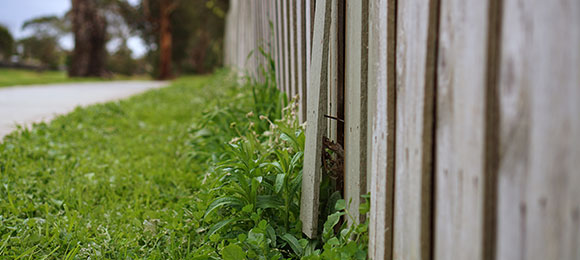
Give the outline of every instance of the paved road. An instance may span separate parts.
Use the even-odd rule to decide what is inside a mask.
[[[78,106],[82,106],[125,98],[135,94],[143,92],[150,89],[162,87],[168,83],[164,82],[140,81],[120,81],[118,82],[80,83],[73,83],[49,85],[27,86],[20,86],[0,88],[0,140],[7,134],[13,131],[17,125],[30,125],[35,122],[47,121],[53,118],[55,115],[68,113]]]

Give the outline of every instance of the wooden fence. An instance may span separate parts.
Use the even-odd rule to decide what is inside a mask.
[[[301,211],[304,234],[316,237],[321,159],[324,135],[344,146],[345,197],[350,201],[351,212],[358,212],[362,194],[371,193],[369,258],[378,259],[580,259],[580,0],[510,0],[232,0],[226,28],[226,64],[253,73],[267,61],[258,55],[248,56],[250,52],[261,46],[274,58],[278,86],[282,90],[301,97],[301,119],[307,121],[307,144],[305,155]],[[358,222],[366,216],[357,216]]]

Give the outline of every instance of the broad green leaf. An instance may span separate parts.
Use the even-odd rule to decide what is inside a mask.
[[[292,234],[288,233],[287,233],[280,237],[288,243],[296,255],[301,256],[303,255],[303,248],[297,239]]]
[[[335,205],[335,209],[339,211],[342,210],[344,210],[346,208],[345,201],[346,200],[338,200]]]
[[[221,250],[221,254],[224,260],[239,260],[246,259],[246,254],[244,250],[239,246],[234,244],[230,244]]]
[[[211,227],[208,233],[208,234],[210,237],[217,232],[218,232],[223,228],[229,224],[237,220],[235,218],[231,218],[229,219],[223,220],[217,223]]]
[[[278,208],[283,206],[284,205],[282,200],[278,196],[268,195],[261,195],[257,197],[257,202],[256,206],[259,208],[263,209],[272,208]]]
[[[238,198],[230,197],[222,197],[213,201],[208,207],[204,215],[204,218],[216,209],[220,207],[225,206],[238,207],[243,205],[242,201]]]
[[[284,184],[285,176],[284,174],[280,173],[281,174],[277,174],[274,189],[276,193],[279,193],[282,189]]]
[[[323,241],[326,242],[332,237],[334,236],[334,227],[339,221],[341,216],[344,215],[344,212],[337,212],[328,216],[327,220],[324,224],[323,233]]]

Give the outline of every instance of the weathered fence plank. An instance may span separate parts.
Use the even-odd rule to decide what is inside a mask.
[[[332,0],[331,9],[331,18],[330,33],[329,44],[328,79],[328,89],[327,94],[328,98],[327,107],[327,114],[334,117],[337,117],[337,103],[338,99],[337,94],[338,80],[338,66],[340,66],[338,61],[339,57],[338,42],[337,38],[338,34],[338,0]],[[327,117],[327,133],[326,135],[330,140],[337,141],[337,121]]]
[[[435,176],[436,180],[435,199],[435,259],[491,259],[493,248],[489,241],[493,239],[494,231],[493,223],[486,221],[486,214],[492,217],[496,213],[486,206],[488,200],[492,204],[495,197],[495,172],[489,170],[495,162],[486,156],[488,147],[495,146],[485,131],[493,131],[497,120],[486,115],[493,111],[486,105],[495,101],[495,76],[487,74],[496,67],[494,53],[489,47],[497,41],[497,29],[489,28],[497,18],[492,5],[496,1],[460,0],[441,0],[441,20],[438,55],[437,115]]]
[[[394,240],[393,253],[396,259],[428,259],[431,253],[431,220],[432,164],[432,138],[434,91],[435,46],[437,14],[437,0],[409,0],[397,2],[397,39],[396,76],[397,80],[396,97],[396,154],[395,189]]]
[[[288,21],[288,32],[287,32],[289,39],[288,46],[289,50],[288,55],[290,69],[289,72],[290,81],[289,79],[289,87],[288,96],[291,100],[293,96],[296,95],[297,91],[296,87],[297,83],[296,51],[296,39],[295,16],[295,0],[286,0]]]
[[[277,79],[277,85],[279,90],[284,91],[285,89],[285,83],[284,85],[285,79],[284,71],[285,69],[284,65],[283,36],[282,13],[282,8],[283,0],[275,0],[276,5],[275,10],[276,8],[276,37],[277,59],[277,65],[276,69]]]
[[[313,48],[311,62],[310,87],[307,99],[307,115],[306,142],[303,173],[300,218],[302,222],[302,230],[308,237],[312,238],[317,236],[318,219],[319,209],[319,194],[321,175],[322,139],[326,130],[326,125],[324,115],[326,111],[328,75],[328,62],[329,48],[328,43],[330,31],[330,22],[331,17],[329,11],[332,0],[317,0],[317,4],[313,37]]]
[[[358,223],[363,219],[364,215],[360,215],[358,211],[362,198],[360,196],[366,194],[367,154],[367,124],[368,106],[367,102],[368,54],[368,0],[363,0],[359,1],[347,1],[346,6],[346,33],[345,56],[345,89],[346,93],[345,98],[345,198],[348,204],[348,208],[354,220],[348,219],[351,225],[353,221]]]
[[[498,175],[499,187],[497,259],[580,259],[580,163],[580,42],[580,2],[575,0],[553,1],[530,0],[524,1],[504,0],[504,4],[501,42],[499,91],[500,95],[500,162]]]
[[[298,81],[297,90],[298,88],[299,101],[298,101],[300,110],[298,116],[300,122],[304,122],[306,119],[306,104],[307,82],[308,77],[307,76],[307,43],[306,36],[307,32],[306,27],[306,0],[296,0],[297,18],[297,47]]]
[[[284,92],[290,96],[291,86],[291,81],[290,76],[291,78],[290,52],[289,25],[289,9],[288,11],[289,5],[289,0],[282,0],[282,45],[283,53],[282,57],[284,66],[283,72],[284,76]]]
[[[369,259],[392,259],[393,213],[393,188],[395,160],[394,162],[395,144],[395,36],[395,0],[370,1],[369,38],[369,95],[373,94],[372,87],[376,88],[376,109],[375,120],[368,120],[373,123],[372,142],[372,155],[370,176],[371,207],[369,229]]]
[[[302,100],[303,109],[302,110],[303,121],[302,122],[306,120],[307,114],[307,99],[308,91],[310,88],[310,84],[309,79],[311,72],[311,59],[312,43],[311,45],[312,39],[312,26],[313,22],[311,14],[312,5],[314,0],[310,1],[311,0],[303,0],[304,6],[304,19],[305,51],[305,57],[306,75],[304,75],[305,81],[305,90],[304,95],[301,100]]]

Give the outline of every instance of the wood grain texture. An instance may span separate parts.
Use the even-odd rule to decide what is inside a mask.
[[[295,11],[296,11],[295,6],[295,0],[288,0],[286,1],[288,8],[287,7],[288,25],[288,32],[289,39],[288,37],[289,43],[288,42],[289,50],[289,57],[290,72],[289,70],[290,79],[289,83],[290,85],[288,95],[289,99],[292,99],[297,93],[297,69],[296,58],[297,60],[296,53],[297,49],[296,34]]]
[[[329,45],[328,78],[329,76],[328,85],[328,90],[327,94],[328,98],[327,107],[327,114],[337,118],[337,112],[338,90],[337,90],[339,78],[338,77],[339,56],[338,43],[338,0],[332,0],[331,11],[331,19],[330,32]],[[326,135],[330,140],[337,141],[337,121],[333,119],[327,118],[327,133]]]
[[[432,141],[433,129],[435,48],[438,2],[434,0],[409,0],[397,2],[396,77],[396,158],[395,185],[394,244],[393,249],[394,259],[429,259],[431,254],[431,219],[432,179]]]
[[[563,259],[567,260],[580,259],[580,181],[580,89],[580,2],[575,0],[549,1],[532,0],[528,1],[504,0],[501,42],[499,91],[500,101],[500,161],[498,177],[499,187],[497,259]]]
[[[495,160],[487,156],[487,149],[497,145],[488,135],[496,134],[495,126],[497,122],[495,115],[487,116],[495,110],[487,105],[496,101],[495,90],[495,76],[488,73],[496,68],[494,52],[488,48],[496,43],[498,35],[489,27],[495,25],[496,16],[489,13],[493,10],[494,1],[460,0],[442,0],[439,36],[437,90],[436,166],[435,171],[436,184],[435,203],[435,259],[492,259],[492,243],[495,226],[485,219],[488,214],[492,219],[496,211],[486,206],[488,200],[493,202],[496,193],[495,170],[490,170]]]
[[[367,125],[368,105],[367,100],[368,96],[367,82],[368,74],[367,70],[368,66],[368,0],[363,0],[359,1],[346,1],[346,24],[345,65],[345,198],[348,203],[348,208],[356,223],[359,223],[365,217],[359,214],[359,207],[362,200],[361,195],[366,194],[367,156]],[[351,219],[348,219],[350,224],[353,224]]]
[[[276,37],[277,59],[276,73],[277,75],[277,83],[279,91],[284,91],[285,84],[285,80],[284,69],[285,71],[284,62],[283,37],[282,6],[283,0],[275,0],[276,6]]]
[[[307,115],[307,101],[308,91],[310,88],[310,83],[309,79],[311,72],[311,61],[312,43],[311,45],[312,39],[312,30],[313,20],[311,15],[312,3],[314,1],[308,0],[303,0],[304,6],[305,7],[304,14],[305,15],[304,19],[305,25],[304,23],[305,33],[305,53],[306,75],[304,75],[305,79],[305,91],[304,95],[301,100],[302,100],[304,108],[302,111],[303,117],[303,121],[306,121]]]
[[[373,129],[372,136],[372,151],[370,177],[371,207],[369,229],[369,258],[377,260],[382,259],[392,260],[393,213],[394,175],[395,163],[394,159],[395,149],[395,14],[395,0],[370,1],[369,38],[369,94],[373,95],[372,86],[376,89],[376,112],[374,120],[369,120],[372,124]]]
[[[305,114],[306,104],[306,85],[307,80],[306,67],[306,50],[305,27],[305,14],[304,16],[305,9],[304,4],[306,0],[295,0],[296,16],[296,25],[297,59],[297,89],[299,110],[297,115],[299,122],[304,122],[306,113]]]
[[[308,237],[312,238],[317,236],[321,171],[322,146],[323,136],[326,131],[326,122],[324,116],[326,110],[327,96],[326,96],[328,80],[328,66],[330,23],[330,8],[331,0],[317,0],[317,5],[315,19],[312,59],[311,62],[310,87],[307,99],[308,107],[306,134],[306,141],[304,161],[300,217],[302,224],[302,230]]]
[[[282,0],[281,4],[282,6],[282,46],[283,52],[282,58],[284,66],[283,70],[284,78],[284,85],[283,89],[286,94],[290,95],[291,87],[291,75],[290,52],[290,40],[289,35],[290,37],[289,28],[290,30],[289,21],[289,9],[288,11],[289,5],[288,0]]]

